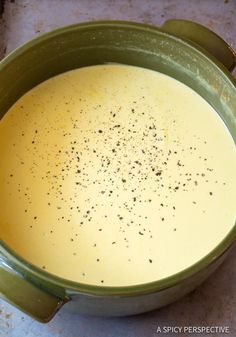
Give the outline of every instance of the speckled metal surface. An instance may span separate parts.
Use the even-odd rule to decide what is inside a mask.
[[[230,331],[227,336],[236,336],[236,246],[230,256],[211,278],[195,291],[181,300],[162,309],[146,314],[132,317],[107,319],[91,317],[84,317],[69,313],[63,308],[59,314],[46,326],[36,322],[8,304],[0,300],[0,337],[53,337],[100,337],[104,336],[109,337],[133,337],[174,336],[174,333],[156,333],[157,327],[172,326],[228,326]],[[230,0],[148,0],[144,1],[140,0],[65,0],[7,0],[2,18],[0,18],[0,58],[30,38],[34,36],[60,26],[83,21],[99,19],[109,19],[128,20],[160,25],[166,20],[172,18],[182,18],[194,20],[205,25],[220,35],[236,50],[236,0]],[[217,333],[213,336],[223,336]]]

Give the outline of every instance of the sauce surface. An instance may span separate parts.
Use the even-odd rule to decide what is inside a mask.
[[[234,142],[225,125],[211,106],[195,92],[183,84],[163,74],[142,68],[120,65],[102,65],[82,68],[59,75],[39,85],[27,93],[16,102],[0,122],[0,155],[1,159],[0,174],[1,203],[0,216],[0,237],[21,256],[35,265],[61,277],[83,283],[114,286],[132,285],[158,280],[183,270],[208,254],[227,234],[235,223],[236,181],[236,154]]]

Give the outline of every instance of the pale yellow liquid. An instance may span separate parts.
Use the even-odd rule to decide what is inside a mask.
[[[210,105],[190,88],[167,76],[156,72],[135,67],[118,65],[105,65],[84,68],[68,72],[44,82],[20,98],[3,118],[0,124],[0,197],[0,236],[8,245],[29,262],[63,278],[90,284],[119,286],[137,284],[161,279],[183,270],[201,259],[220,243],[234,225],[236,192],[236,154],[234,142],[222,121]]]

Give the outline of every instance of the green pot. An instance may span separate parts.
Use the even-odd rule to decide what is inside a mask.
[[[0,63],[0,112],[2,117],[18,98],[30,89],[45,80],[60,73],[80,67],[109,62],[114,62],[138,66],[156,70],[173,77],[191,87],[209,102],[217,110],[236,141],[236,120],[235,116],[236,96],[236,82],[227,69],[231,70],[235,64],[235,55],[228,45],[219,37],[207,29],[193,22],[181,20],[169,20],[160,28],[135,23],[110,21],[85,23],[62,28],[41,36],[25,44],[13,52]],[[201,283],[220,265],[227,255],[236,236],[236,225],[231,231],[213,251],[193,265],[177,274],[155,282],[135,286],[119,287],[93,286],[85,284],[72,282],[52,275],[28,263],[9,248],[4,242],[0,241],[0,296],[43,323],[49,321],[60,307],[65,304],[70,309],[79,313],[107,316],[122,316],[140,313],[158,308],[174,301],[192,290]]]

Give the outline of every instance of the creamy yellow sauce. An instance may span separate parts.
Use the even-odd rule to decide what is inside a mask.
[[[236,154],[234,142],[224,124],[212,107],[195,92],[183,84],[163,74],[142,68],[119,65],[103,65],[77,69],[52,78],[29,91],[14,104],[1,121],[0,126],[0,205],[0,237],[14,250],[28,261],[49,272],[70,280],[91,284],[118,286],[137,284],[161,279],[185,269],[205,256],[224,238],[233,226],[235,221],[236,177]]]

